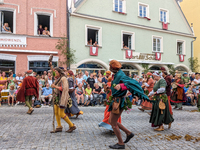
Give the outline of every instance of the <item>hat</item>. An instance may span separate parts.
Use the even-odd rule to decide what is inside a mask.
[[[156,70],[153,74],[153,75],[158,76],[160,76],[159,72],[157,71]]]
[[[111,73],[111,71],[105,71],[107,72],[105,73],[110,75]]]
[[[149,72],[146,74],[152,76],[152,74],[153,73]]]
[[[116,60],[112,60],[111,62],[110,60],[110,66],[114,69],[120,69],[122,67],[121,63]]]
[[[187,72],[184,72],[183,75],[188,74]]]
[[[74,75],[73,71],[69,70],[67,71],[70,76],[73,76]]]
[[[24,73],[28,74],[32,74],[33,72],[33,70],[29,70]]]
[[[161,71],[165,71],[167,70],[163,67],[161,67],[160,69]]]

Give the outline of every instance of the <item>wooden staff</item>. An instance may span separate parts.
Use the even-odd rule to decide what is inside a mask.
[[[54,83],[54,78],[53,71],[53,67],[52,63],[53,55],[51,54],[49,58],[49,59],[48,63],[50,68],[51,68],[52,74],[52,83]],[[53,100],[53,104],[52,102],[53,106],[53,124],[52,122],[53,127],[53,131],[51,131],[51,133],[55,133],[55,116],[54,103],[54,98]],[[52,93],[54,97],[54,88],[53,90],[53,93]]]

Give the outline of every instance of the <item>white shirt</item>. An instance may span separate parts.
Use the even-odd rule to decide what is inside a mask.
[[[81,82],[85,79],[81,78],[76,78],[77,82],[77,85],[84,82]]]

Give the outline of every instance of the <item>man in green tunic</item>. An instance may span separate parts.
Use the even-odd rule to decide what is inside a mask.
[[[132,79],[125,75],[123,71],[121,69],[121,63],[115,60],[112,60],[110,63],[110,72],[111,70],[114,74],[112,78],[111,88],[112,92],[112,96],[113,98],[108,111],[111,111],[109,119],[109,123],[110,123],[112,127],[114,132],[118,139],[118,143],[114,145],[110,145],[109,147],[113,149],[125,149],[125,143],[129,142],[131,140],[130,139],[135,135],[121,124],[122,123],[117,122],[122,113],[126,106],[128,108],[125,97],[128,89],[132,94],[133,95],[135,95],[142,99],[146,100],[150,100],[149,99],[144,93],[138,81]],[[121,136],[120,129],[126,133],[127,137],[125,141],[123,141]]]
[[[155,83],[153,90],[149,93],[149,96],[152,96],[154,102],[150,119],[150,123],[152,123],[152,127],[157,127],[159,128],[153,130],[157,131],[164,131],[164,128],[163,123],[169,125],[169,129],[171,126],[171,124],[174,120],[172,116],[169,111],[168,99],[166,94],[166,87],[167,85],[165,79],[161,78],[161,76],[157,71],[153,73],[153,76],[156,81],[156,85]],[[161,107],[164,105],[166,107]]]

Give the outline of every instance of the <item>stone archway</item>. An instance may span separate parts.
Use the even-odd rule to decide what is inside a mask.
[[[186,72],[191,73],[191,70],[185,65],[181,64],[177,64],[175,67],[175,70],[179,70],[177,71],[181,73]]]

